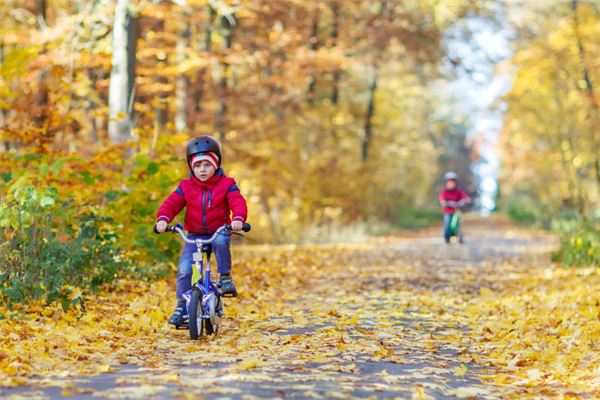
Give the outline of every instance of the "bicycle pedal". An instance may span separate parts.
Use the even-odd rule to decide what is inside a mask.
[[[237,297],[237,292],[233,292],[235,293],[223,293],[222,296],[228,298],[233,298]]]

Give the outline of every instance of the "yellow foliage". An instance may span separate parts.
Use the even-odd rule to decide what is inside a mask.
[[[116,370],[124,363],[151,369],[158,385],[168,381],[182,386],[193,379],[179,368],[181,364],[201,365],[202,375],[215,376],[210,367],[217,359],[235,379],[263,382],[272,379],[265,375],[275,371],[290,371],[300,379],[339,379],[339,373],[351,377],[363,373],[364,362],[387,365],[367,391],[393,390],[397,384],[415,379],[432,379],[413,389],[413,398],[436,398],[437,394],[460,397],[506,397],[543,393],[551,385],[553,394],[598,395],[598,374],[600,367],[600,315],[600,271],[593,269],[564,270],[532,257],[516,263],[502,262],[476,266],[438,262],[435,271],[444,275],[447,281],[444,291],[433,288],[437,284],[421,262],[432,256],[419,251],[417,255],[404,253],[408,239],[393,239],[363,246],[251,246],[237,249],[235,271],[240,297],[225,302],[226,318],[219,334],[191,344],[186,331],[176,331],[165,323],[173,305],[174,278],[149,282],[119,281],[117,287],[87,297],[85,315],[51,306],[31,305],[25,318],[11,317],[0,321],[0,376],[7,386],[26,383],[35,376],[90,375]],[[401,279],[383,291],[373,291],[363,284],[376,275],[375,285],[384,277],[411,276],[419,285],[411,286]],[[542,254],[525,231],[510,231],[505,235],[532,241],[528,247],[536,255]],[[450,388],[434,384],[450,375],[459,382],[482,382]],[[409,372],[405,369],[417,360],[426,366]],[[464,291],[477,276],[480,290]],[[349,392],[342,390],[337,394],[346,396]],[[65,387],[65,394],[76,389]]]
[[[516,53],[510,62],[515,71],[512,88],[504,98],[508,107],[502,135],[504,174],[501,183],[505,195],[526,192],[552,213],[562,209],[574,209],[583,215],[594,216],[600,203],[600,187],[598,183],[599,148],[600,112],[599,91],[594,87],[600,79],[600,74],[594,63],[600,56],[600,48],[596,44],[597,35],[600,30],[600,15],[584,3],[578,3],[577,11],[546,19],[540,17],[538,34],[518,42]]]

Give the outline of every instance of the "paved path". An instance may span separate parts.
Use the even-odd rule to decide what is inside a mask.
[[[146,368],[133,365],[115,366],[115,371],[91,377],[57,379],[68,388],[29,387],[0,390],[0,397],[39,397],[60,398],[62,394],[82,398],[222,398],[245,399],[283,397],[288,398],[341,398],[345,397],[380,398],[465,398],[495,398],[494,391],[480,381],[480,374],[492,372],[470,362],[469,350],[459,338],[472,333],[454,313],[457,307],[484,288],[492,290],[510,275],[548,262],[548,254],[555,245],[553,238],[515,229],[509,225],[475,219],[467,227],[467,243],[446,245],[436,230],[423,231],[409,236],[381,239],[367,245],[354,245],[318,248],[313,255],[306,255],[306,250],[282,249],[278,256],[285,263],[285,253],[303,251],[307,274],[290,287],[279,302],[273,297],[266,296],[257,307],[256,316],[248,315],[230,317],[218,342],[203,341],[202,346],[239,346],[240,358],[231,355],[213,363],[167,353],[168,346],[185,346],[190,343],[183,332],[169,331],[164,343],[156,348],[163,356],[163,365]],[[270,257],[268,250],[251,250],[244,257]],[[269,309],[269,301],[273,304],[270,315],[266,318],[261,310]]]

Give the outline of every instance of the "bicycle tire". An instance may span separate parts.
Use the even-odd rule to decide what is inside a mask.
[[[209,319],[205,320],[206,333],[209,335],[213,334],[217,336],[221,320],[222,304],[220,299],[213,295],[208,299]]]
[[[196,340],[200,339],[203,335],[204,322],[203,318],[202,293],[199,289],[195,288],[192,291],[190,302],[189,317],[189,327],[188,327],[191,340]]]

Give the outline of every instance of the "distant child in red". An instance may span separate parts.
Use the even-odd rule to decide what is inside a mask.
[[[442,208],[444,228],[444,235],[447,241],[449,237],[449,225],[451,217],[456,211],[458,209],[469,203],[471,200],[468,194],[462,190],[457,186],[458,178],[457,174],[453,172],[448,172],[444,175],[445,187],[441,192],[438,199]]]
[[[224,224],[231,224],[232,231],[240,231],[247,217],[247,205],[234,179],[226,176],[221,167],[221,152],[219,143],[211,136],[201,136],[194,139],[188,144],[186,153],[187,163],[191,173],[189,178],[182,180],[176,190],[166,198],[158,209],[156,228],[158,232],[164,232],[168,224],[185,208],[184,228],[188,231],[188,238],[192,239],[208,237]],[[197,245],[186,243],[178,267],[176,294],[178,303],[175,309],[168,322],[178,326],[183,323],[186,305],[183,294],[191,288],[193,255]],[[212,244],[220,277],[220,285],[224,294],[238,295],[230,274],[231,268],[230,236],[220,235]]]

